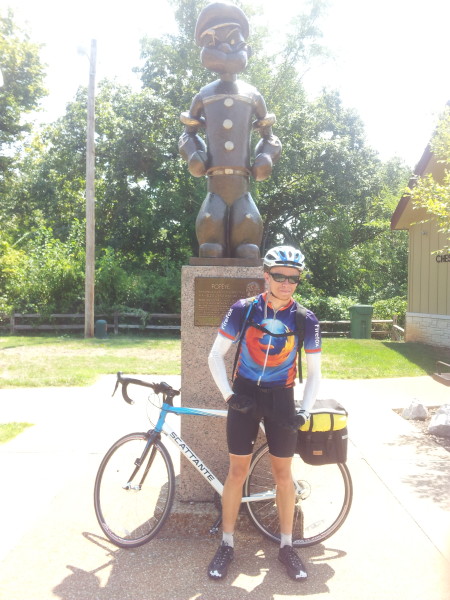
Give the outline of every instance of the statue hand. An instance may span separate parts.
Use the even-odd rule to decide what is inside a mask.
[[[202,151],[195,151],[189,158],[188,163],[188,167],[191,174],[196,177],[200,177],[205,175],[207,170],[206,165],[206,153]]]
[[[265,153],[261,153],[256,156],[254,163],[251,170],[252,171],[252,175],[256,181],[262,181],[271,176],[273,163],[272,159],[270,155]]]

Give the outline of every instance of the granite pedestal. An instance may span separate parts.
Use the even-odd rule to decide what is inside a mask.
[[[208,355],[217,335],[218,328],[227,310],[237,299],[258,294],[264,289],[264,281],[261,266],[249,266],[229,259],[222,264],[207,265],[203,264],[192,264],[182,268],[181,357],[182,405],[190,407],[213,408],[224,409],[226,405],[210,373],[208,365]],[[212,417],[195,417],[183,416],[180,435],[223,483],[228,466],[228,456],[226,440],[225,419]],[[186,460],[182,460],[180,468],[180,482],[178,486],[179,499],[183,501],[212,501],[214,494],[213,489]],[[235,353],[233,347],[225,357],[230,378]],[[240,285],[238,279],[246,280]]]

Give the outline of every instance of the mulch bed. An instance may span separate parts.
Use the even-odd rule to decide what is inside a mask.
[[[429,415],[425,420],[418,420],[412,419],[408,420],[418,431],[428,438],[433,440],[436,443],[442,446],[446,451],[450,452],[450,437],[438,436],[432,434],[428,432],[428,427],[432,417],[436,411],[440,407],[428,407]],[[402,415],[403,410],[396,410],[397,414]]]

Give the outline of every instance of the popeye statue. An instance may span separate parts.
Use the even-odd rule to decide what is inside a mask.
[[[246,44],[249,33],[249,23],[243,11],[234,5],[223,2],[215,2],[208,5],[201,12],[196,23],[195,41],[201,48],[201,60],[204,67],[211,71],[219,74],[219,79],[203,87],[193,100],[189,112],[182,112],[181,119],[186,128],[179,141],[180,153],[187,162],[190,173],[195,177],[206,176],[208,180],[207,195],[200,209],[196,222],[196,232],[199,245],[199,256],[205,258],[234,258],[259,259],[263,227],[261,217],[249,191],[249,178],[251,174],[258,182],[270,177],[273,164],[279,159],[281,152],[281,142],[272,132],[272,126],[276,120],[274,114],[268,114],[263,96],[252,86],[236,78],[245,68],[252,49]],[[254,162],[250,164],[250,139],[252,128],[259,131],[262,139],[256,145]],[[205,129],[207,143],[197,134],[200,129]]]

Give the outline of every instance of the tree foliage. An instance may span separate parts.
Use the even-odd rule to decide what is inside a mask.
[[[310,270],[310,292],[318,297],[339,296],[366,302],[406,293],[406,237],[390,233],[389,220],[409,173],[398,160],[383,164],[365,141],[364,127],[356,112],[345,107],[337,93],[325,91],[315,100],[308,99],[300,78],[315,56],[322,52],[318,21],[326,3],[316,0],[308,13],[293,21],[283,50],[270,54],[265,30],[253,30],[251,42],[255,51],[244,77],[264,95],[269,110],[278,116],[274,130],[283,143],[283,155],[268,181],[252,185],[252,192],[264,222],[264,249],[282,242],[302,247]],[[179,27],[178,35],[141,40],[141,90],[137,92],[111,81],[100,82],[96,99],[96,180],[97,304],[105,308],[129,307],[151,311],[178,311],[180,299],[180,268],[198,252],[194,221],[207,190],[204,179],[192,178],[179,155],[177,143],[182,130],[179,114],[188,109],[195,93],[215,76],[202,67],[194,40],[195,21],[203,3],[199,0],[172,0]],[[17,254],[25,261],[23,269],[33,269],[24,257],[33,255],[36,242],[44,248],[43,265],[54,248],[72,257],[78,276],[66,281],[70,293],[64,295],[54,279],[54,305],[76,307],[82,295],[82,255],[70,251],[76,230],[80,234],[84,216],[87,91],[81,87],[64,116],[35,134],[24,153],[20,167],[0,210],[5,247],[0,250],[0,266]],[[0,275],[0,295],[6,296],[8,305],[23,306],[28,302],[5,286]],[[45,228],[46,238],[34,234]],[[46,301],[43,294],[35,305]],[[49,236],[58,241],[49,245]]]
[[[39,56],[39,46],[31,42],[27,33],[15,24],[12,11],[0,12],[0,68],[3,79],[3,85],[0,89],[0,194],[6,190],[6,180],[11,173],[14,162],[14,145],[21,140],[24,133],[29,131],[30,126],[24,121],[23,116],[38,107],[39,101],[46,93],[43,85],[44,69]]]
[[[440,251],[448,251],[450,248],[450,106],[448,106],[441,117],[431,143],[431,149],[437,160],[444,167],[442,179],[437,180],[431,173],[418,178],[416,185],[408,189],[407,191],[416,207],[425,209],[429,215],[436,220],[439,232],[443,234],[445,242]]]

